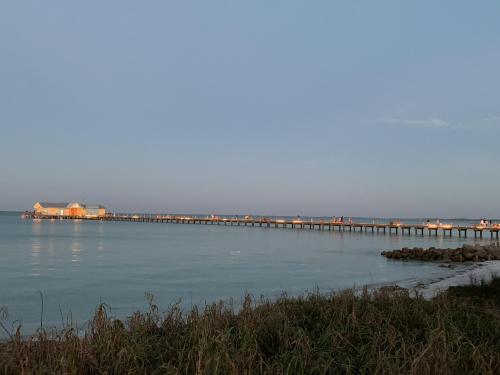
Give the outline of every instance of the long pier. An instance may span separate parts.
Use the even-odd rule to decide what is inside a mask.
[[[109,214],[102,217],[56,216],[40,215],[30,215],[29,218],[36,219],[51,219],[80,220],[134,222],[157,223],[194,224],[214,225],[247,226],[255,227],[304,229],[324,231],[357,232],[365,232],[402,235],[438,236],[439,231],[444,236],[450,237],[454,234],[466,238],[470,232],[477,238],[483,238],[483,233],[489,233],[491,238],[499,239],[500,225],[485,226],[481,225],[422,224],[406,224],[397,222],[385,223],[365,223],[345,222],[329,220],[314,220],[286,219],[256,218],[250,217],[246,218],[230,217],[209,217],[158,215],[133,215]]]

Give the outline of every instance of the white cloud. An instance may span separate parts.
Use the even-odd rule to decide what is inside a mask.
[[[377,118],[376,123],[404,127],[425,128],[442,129],[447,128],[455,130],[499,130],[500,128],[500,116],[491,116],[489,117],[485,117],[474,120],[469,120],[465,122],[457,122],[452,123],[436,117],[430,117],[426,119],[412,119],[396,117],[391,117]]]
[[[406,127],[414,127],[437,128],[445,128],[450,127],[450,123],[444,120],[435,117],[431,117],[427,119],[416,119],[394,118],[381,118],[376,121],[382,123],[393,125],[398,125]]]

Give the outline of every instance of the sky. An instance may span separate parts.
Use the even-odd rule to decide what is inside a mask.
[[[496,1],[216,1],[27,1],[7,0],[0,2],[0,210],[29,210],[35,201],[77,201],[102,204],[115,212],[141,212],[402,217],[500,217],[500,2]]]

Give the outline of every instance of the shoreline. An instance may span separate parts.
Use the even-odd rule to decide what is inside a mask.
[[[500,276],[500,260],[492,260],[494,261],[474,262],[466,262],[458,264],[448,263],[434,262],[438,267],[447,268],[451,268],[455,271],[452,275],[444,276],[438,276],[430,278],[419,278],[403,279],[391,281],[340,288],[323,288],[318,285],[318,289],[311,289],[307,288],[300,292],[296,293],[289,293],[284,290],[277,294],[265,296],[261,295],[264,299],[274,303],[280,299],[285,295],[290,298],[301,298],[314,294],[319,291],[322,296],[326,297],[332,294],[340,294],[348,291],[352,291],[357,295],[361,295],[365,288],[372,292],[381,291],[394,287],[408,290],[412,299],[418,295],[427,300],[431,300],[441,293],[445,292],[449,288],[455,286],[477,285],[482,279],[488,282]],[[235,312],[239,312],[244,304],[244,299],[239,300],[230,298],[226,299],[223,298],[218,301],[222,301],[227,305],[231,305]],[[91,322],[93,318],[89,317],[80,323],[75,323],[75,328],[83,332]],[[44,327],[50,329],[62,329],[57,325],[51,325],[49,324]],[[193,306],[180,309],[183,314],[190,311]],[[23,336],[30,336],[36,332],[23,332]],[[110,315],[116,319],[122,319],[125,317]],[[210,306],[214,301],[207,303],[204,307]],[[251,294],[252,298],[258,299],[257,295]],[[6,338],[0,338],[0,343]]]
[[[500,246],[498,242],[491,242],[493,243],[482,245],[477,244],[475,245],[465,244],[458,248],[439,248],[431,247],[427,249],[419,247],[398,249],[389,251],[382,251],[381,255],[391,260],[403,262],[425,262],[432,263],[441,267],[453,270],[453,274],[431,279],[418,279],[411,283],[406,285],[403,280],[392,284],[409,290],[414,296],[419,295],[428,300],[436,297],[439,293],[444,292],[451,287],[473,285],[480,285],[488,282],[500,275]]]
[[[149,310],[134,313],[126,319],[117,319],[109,315],[109,309],[104,303],[98,307],[85,332],[78,332],[70,327],[60,330],[39,329],[32,335],[22,337],[17,332],[4,342],[0,341],[0,367],[7,373],[47,373],[152,373],[167,369],[169,373],[331,373],[377,373],[382,369],[388,373],[498,373],[500,366],[499,317],[497,312],[500,307],[500,278],[488,284],[454,289],[436,299],[427,300],[420,295],[415,298],[405,290],[382,288],[358,294],[353,289],[326,295],[314,293],[297,297],[282,296],[276,301],[255,299],[247,294],[242,309],[236,311],[221,300],[202,309],[194,308],[185,316],[175,304],[163,313],[151,298]],[[500,261],[494,261],[493,269],[499,267]],[[475,269],[490,268],[478,265]]]
[[[407,288],[415,293],[420,295],[426,299],[429,300],[444,292],[451,287],[457,286],[478,285],[482,282],[489,282],[500,275],[500,260],[492,260],[475,263],[471,263],[458,271],[453,275],[436,280],[430,280],[427,282],[418,281],[412,288]]]

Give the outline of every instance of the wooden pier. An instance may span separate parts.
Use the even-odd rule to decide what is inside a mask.
[[[52,216],[42,215],[32,215],[28,218],[37,219],[48,219],[110,221],[154,223],[189,224],[243,226],[274,228],[304,229],[324,231],[379,233],[394,235],[437,236],[441,234],[448,237],[455,235],[466,238],[470,232],[476,238],[483,238],[484,233],[489,234],[491,239],[499,239],[500,225],[487,226],[479,225],[460,226],[450,225],[427,224],[381,223],[362,223],[321,220],[314,220],[284,219],[263,217],[257,218],[249,217],[245,218],[233,217],[207,217],[167,215],[139,215],[109,214],[103,217]]]

